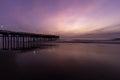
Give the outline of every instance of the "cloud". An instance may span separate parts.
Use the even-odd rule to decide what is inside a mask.
[[[87,32],[89,27],[90,26],[92,26],[88,24],[91,22],[89,18],[89,14],[90,14],[96,10],[105,0],[10,0],[12,1],[6,0],[0,0],[1,3],[0,3],[3,8],[0,7],[0,10],[3,10],[2,15],[0,15],[0,18],[1,16],[3,20],[4,18],[4,23],[15,24],[22,27],[21,28],[21,29],[25,29],[24,27],[28,28],[28,31],[36,30],[40,32],[46,31],[51,32],[62,34],[79,34],[85,32]]]
[[[110,33],[114,32],[112,33],[116,32],[120,32],[120,24],[112,24],[114,25],[105,26],[102,28],[100,28],[91,32],[92,33]]]
[[[81,28],[83,32],[84,30],[82,29],[87,23],[87,15],[93,11],[100,5],[97,5],[102,3],[102,0],[101,1],[91,0],[91,2],[88,1],[87,3],[87,0],[85,1],[77,0],[73,2],[73,5],[71,0],[71,6],[70,4],[68,5],[65,3],[63,3],[67,5],[67,7],[64,8],[66,9],[60,10],[56,13],[58,14],[56,14],[49,16],[50,17],[45,20],[49,23],[47,24],[50,24],[57,30],[61,32],[70,33],[75,33],[75,32],[79,33],[80,31],[77,30],[81,30]],[[82,3],[79,4],[79,2],[82,2]],[[83,23],[85,24],[80,24]]]
[[[103,28],[101,28],[90,32],[86,34],[79,35],[71,36],[73,37],[86,38],[93,39],[97,38],[95,39],[109,39],[116,38],[120,36],[120,24],[115,24],[113,25],[106,26]]]

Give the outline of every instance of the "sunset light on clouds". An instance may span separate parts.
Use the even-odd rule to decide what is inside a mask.
[[[120,0],[0,0],[0,12],[1,10],[0,17],[0,24],[5,26],[4,28],[6,29],[15,31],[15,30],[19,31],[23,31],[41,33],[46,33],[64,35],[64,36],[71,35],[79,35],[93,32],[99,29],[106,27],[113,25],[119,24],[120,22],[120,15],[119,17],[120,11],[119,9],[120,5]]]

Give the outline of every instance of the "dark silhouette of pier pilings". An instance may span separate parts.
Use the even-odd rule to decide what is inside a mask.
[[[7,50],[18,49],[33,48],[40,46],[41,44],[42,43],[50,41],[55,41],[59,39],[59,36],[53,35],[38,34],[30,33],[20,32],[16,32],[4,30],[0,30],[0,35],[2,36],[0,36],[2,39],[2,49]]]

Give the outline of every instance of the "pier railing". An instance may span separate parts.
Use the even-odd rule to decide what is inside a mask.
[[[41,45],[41,43],[44,43],[50,41],[48,42],[53,41],[55,41],[59,39],[59,36],[53,35],[39,34],[32,33],[22,32],[17,32],[4,30],[0,30],[0,34],[1,40],[2,41],[0,45],[1,45],[2,49],[6,50],[19,49],[23,49],[28,48],[37,47]]]

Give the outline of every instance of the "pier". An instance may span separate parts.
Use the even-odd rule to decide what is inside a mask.
[[[2,47],[2,49],[5,50],[23,49],[28,48],[29,49],[30,48],[34,48],[40,46],[42,42],[43,43],[53,41],[55,41],[59,39],[59,36],[53,35],[39,34],[32,33],[22,32],[17,32],[5,30],[0,30],[0,36],[2,43],[1,41],[2,45],[1,43]]]

